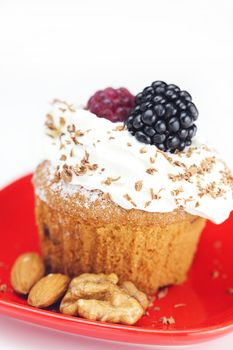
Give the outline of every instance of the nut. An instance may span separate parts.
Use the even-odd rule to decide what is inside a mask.
[[[28,304],[35,307],[41,308],[45,308],[52,305],[58,301],[65,293],[68,287],[70,280],[68,276],[61,274],[50,274],[44,277],[35,284],[31,290],[28,297]]]
[[[19,256],[12,267],[11,274],[10,278],[13,289],[17,292],[24,295],[28,294],[33,285],[44,276],[45,270],[44,264],[41,257],[35,253],[27,253]]]
[[[94,274],[84,273],[77,277],[72,280],[70,284],[67,292],[61,303],[60,308],[60,312],[71,315],[76,316],[78,315],[78,310],[76,302],[80,299],[85,298],[102,299],[111,286],[111,284],[117,284],[118,280],[118,276],[113,273],[109,275],[101,274]]]
[[[135,298],[132,297],[122,289],[117,286],[114,286],[111,291],[111,292],[106,295],[104,300],[79,299],[77,303],[78,307],[79,316],[93,320],[99,320],[105,322],[121,323],[131,325],[135,324],[141,317],[144,313],[144,309],[142,307]]]
[[[99,275],[93,274],[85,274],[73,279],[70,285],[67,293],[63,299],[60,307],[60,311],[65,314],[77,316],[78,315],[87,319],[126,324],[134,324],[144,314],[144,310],[140,303],[124,289],[117,286],[118,279],[115,274],[108,275],[100,274]]]
[[[121,284],[121,288],[122,288],[132,297],[133,297],[140,303],[144,310],[146,310],[147,309],[149,305],[149,301],[145,293],[144,293],[137,289],[137,288],[133,283],[129,281],[126,281]]]

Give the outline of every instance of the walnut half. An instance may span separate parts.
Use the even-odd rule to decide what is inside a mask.
[[[135,285],[131,282],[130,281],[126,281],[122,283],[121,287],[128,292],[128,294],[132,297],[133,297],[140,303],[144,310],[146,310],[147,309],[149,305],[149,301],[145,293],[144,293],[137,289]]]
[[[76,316],[80,316],[92,320],[97,320],[106,322],[121,323],[131,325],[136,323],[144,313],[145,308],[148,306],[148,301],[146,295],[138,290],[131,282],[125,282],[121,287],[117,285],[118,279],[117,275],[113,274],[108,275],[102,274],[91,274],[85,273],[73,279],[70,284],[69,288],[60,305],[60,311],[65,314]]]

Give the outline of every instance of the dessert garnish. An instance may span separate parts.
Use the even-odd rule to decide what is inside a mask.
[[[167,296],[168,292],[168,288],[166,286],[165,288],[161,288],[158,292],[157,295],[157,299],[160,299],[158,300],[165,298]]]
[[[3,284],[0,284],[0,292],[4,293],[5,292],[7,291],[7,286],[4,282]]]
[[[76,277],[71,280],[67,275],[59,273],[52,273],[45,275],[45,267],[42,258],[36,253],[27,253],[19,256],[16,260],[12,267],[11,274],[11,281],[14,291],[22,295],[28,295],[27,302],[29,305],[37,308],[47,308],[59,304],[60,312],[72,316],[79,316],[87,319],[94,320],[131,325],[135,324],[145,313],[149,306],[149,302],[146,294],[142,292],[130,281],[126,281],[120,284],[118,277],[115,273],[105,274],[84,273]],[[0,284],[0,292],[5,292],[8,287],[4,284]]]
[[[186,91],[173,84],[167,84],[162,81],[155,81],[136,96],[135,101],[135,105],[126,121],[126,125],[129,131],[135,136],[137,140],[143,143],[156,145],[160,150],[174,152],[177,150],[182,152],[186,146],[190,146],[192,142],[192,138],[196,135],[197,128],[194,123],[198,117],[198,111],[192,100],[191,95]]]
[[[175,304],[174,307],[175,308],[185,307],[187,305],[184,303],[177,303],[179,304]]]
[[[163,324],[166,325],[171,325],[175,324],[175,321],[173,317],[172,316],[168,317],[164,317],[166,316],[162,317],[158,320]]]
[[[45,308],[50,306],[54,304],[63,297],[68,287],[70,281],[69,277],[63,274],[57,273],[51,273],[39,280],[32,288],[28,296],[28,304],[35,307],[40,308]]]
[[[60,307],[60,311],[65,314],[76,316],[81,316],[93,320],[98,320],[106,322],[110,322],[128,324],[134,324],[144,314],[145,310],[148,306],[148,303],[146,295],[138,290],[131,282],[126,282],[121,286],[117,286],[118,280],[117,275],[113,273],[109,275],[102,274],[93,274],[85,273],[73,279],[66,294],[61,303]]]
[[[49,171],[53,180],[52,188],[55,192],[65,183],[62,193],[65,197],[65,189],[69,192],[69,184],[73,191],[79,191],[80,186],[87,187],[92,190],[96,190],[110,193],[113,202],[126,209],[136,208],[148,212],[168,212],[180,208],[191,214],[207,218],[217,223],[224,221],[229,215],[232,205],[233,178],[229,169],[221,159],[216,151],[206,146],[195,138],[191,146],[182,151],[166,152],[159,149],[156,145],[144,144],[138,141],[135,136],[130,133],[124,122],[113,123],[105,118],[99,118],[89,111],[73,107],[71,113],[66,104],[54,103],[49,113],[46,124],[45,133],[49,135],[46,139],[45,158],[50,160]],[[166,85],[169,91],[176,88]],[[53,130],[58,130],[57,134],[52,136]],[[155,198],[152,194],[152,190],[155,195],[160,195]],[[139,180],[141,183],[135,185]]]
[[[21,294],[26,295],[28,294],[33,285],[43,277],[45,272],[45,268],[42,259],[38,254],[34,253],[27,253],[19,256],[16,260],[12,268],[10,277],[12,286],[15,291]]]
[[[87,109],[91,112],[97,115],[98,117],[105,118],[113,122],[125,121],[134,105],[135,101],[135,97],[125,88],[121,88],[115,89],[110,87],[103,90],[97,91],[89,100],[87,104]]]

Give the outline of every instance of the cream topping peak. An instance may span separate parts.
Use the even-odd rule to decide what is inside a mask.
[[[177,208],[182,208],[189,213],[207,218],[217,223],[223,222],[228,216],[233,207],[232,193],[233,189],[233,178],[225,163],[220,158],[216,151],[210,149],[196,140],[191,147],[182,152],[176,154],[166,153],[159,150],[153,145],[145,145],[139,142],[128,131],[122,123],[113,123],[105,119],[99,118],[85,110],[79,109],[63,101],[55,100],[52,111],[47,115],[46,126],[45,158],[51,161],[54,168],[54,181],[62,180],[73,185],[80,185],[87,189],[93,190],[97,189],[108,194],[114,202],[126,209],[133,208],[150,212],[170,212]]]

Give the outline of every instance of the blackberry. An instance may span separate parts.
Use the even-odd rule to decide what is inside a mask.
[[[190,146],[192,138],[196,135],[197,128],[194,123],[198,117],[198,111],[195,105],[193,104],[191,95],[187,91],[181,90],[176,84],[167,84],[162,81],[156,81],[147,87],[135,97],[135,104],[128,118],[125,123],[129,131],[136,137],[138,141],[148,144],[156,145],[160,150],[174,152],[177,150],[182,151],[186,146]]]

